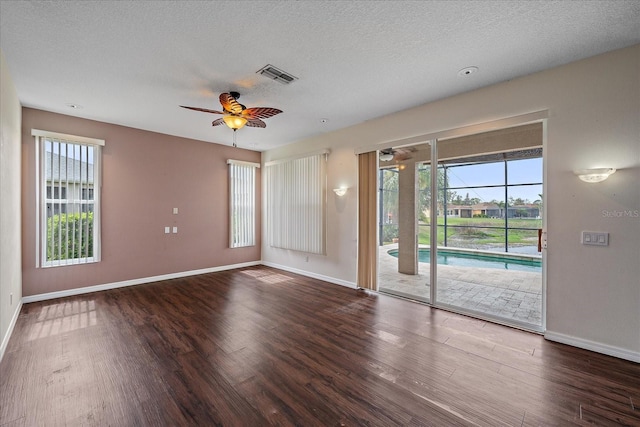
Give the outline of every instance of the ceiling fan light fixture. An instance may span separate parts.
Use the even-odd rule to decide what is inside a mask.
[[[385,162],[393,160],[394,156],[395,155],[391,152],[381,152],[380,151],[379,160]]]
[[[245,126],[247,122],[247,119],[243,117],[230,115],[227,115],[222,118],[227,126],[235,131]]]

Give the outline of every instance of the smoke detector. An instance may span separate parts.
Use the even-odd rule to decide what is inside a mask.
[[[478,71],[479,70],[478,67],[474,66],[470,66],[462,69],[457,72],[459,73],[457,73],[459,77],[465,77],[470,75]]]

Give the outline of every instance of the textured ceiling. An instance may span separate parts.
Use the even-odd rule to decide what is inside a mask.
[[[233,131],[223,126],[211,127],[211,121],[219,116],[180,109],[179,104],[219,110],[218,93],[237,90],[244,105],[280,108],[284,113],[266,120],[267,129],[244,128],[237,134],[239,146],[261,151],[348,126],[411,107],[640,42],[640,1],[616,1],[402,1],[235,1],[195,2],[179,1],[25,2],[1,1],[0,6],[0,42],[22,105],[26,106],[215,143],[231,144]],[[300,79],[285,86],[255,73],[266,64],[273,64]],[[460,78],[457,71],[468,66],[479,66],[479,72]],[[83,107],[77,110],[66,106],[72,103]]]

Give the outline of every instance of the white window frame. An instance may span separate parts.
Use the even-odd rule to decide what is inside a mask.
[[[314,254],[326,255],[326,210],[327,188],[326,169],[327,157],[330,151],[326,149],[319,152],[311,153],[298,157],[266,162],[267,224],[269,245],[272,247],[297,251]]]
[[[229,166],[229,248],[235,248],[256,246],[256,220],[257,216],[256,189],[257,171],[261,164],[249,162],[228,159],[227,163]]]
[[[102,177],[101,170],[101,149],[105,144],[105,140],[33,129],[31,135],[35,137],[36,151],[36,255],[36,268],[43,268],[100,262],[101,256],[101,220],[100,216],[101,208],[100,194]],[[56,143],[69,144],[91,147],[93,151],[93,182],[91,186],[86,188],[92,188],[94,197],[93,202],[94,206],[93,213],[93,245],[92,252],[93,256],[47,261],[47,203],[63,203],[68,206],[70,201],[81,206],[86,205],[89,200],[83,200],[81,190],[76,198],[70,192],[70,188],[66,188],[66,199],[54,199],[55,187],[52,171],[51,194],[52,198],[47,198],[47,187],[45,141],[52,141]],[[69,184],[68,177],[65,177],[66,184]],[[62,182],[62,175],[57,179]]]

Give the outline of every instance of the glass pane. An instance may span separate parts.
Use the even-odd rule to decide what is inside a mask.
[[[518,186],[512,186],[508,187],[508,204],[507,215],[509,219],[513,219],[524,220],[520,226],[527,228],[540,228],[542,215],[542,185],[520,185]],[[513,221],[509,221],[509,226],[514,227]]]
[[[406,269],[413,263],[415,254],[410,248],[416,240],[421,250],[429,245],[429,221],[431,197],[430,185],[431,179],[429,166],[420,164],[416,166],[415,187],[417,199],[415,208],[418,233],[418,240],[409,238],[407,242],[409,249],[398,239],[400,231],[403,226],[413,228],[410,221],[401,222],[399,216],[399,194],[400,186],[410,191],[414,184],[411,180],[415,177],[410,173],[400,173],[398,168],[379,170],[379,191],[380,243],[378,263],[378,275],[379,291],[427,302],[429,301],[429,263],[428,258],[420,257],[418,261],[418,269],[417,274],[407,274]],[[406,273],[398,273],[401,268]],[[402,178],[409,180],[401,183]]]
[[[55,203],[46,202],[46,216],[45,233],[43,237],[43,244],[46,249],[46,261],[55,265],[64,265],[78,259],[85,261],[93,257],[94,243],[94,159],[95,151],[94,147],[71,143],[52,139],[44,141],[44,167],[43,186],[45,190],[45,197]]]
[[[490,185],[503,185],[505,172],[504,167],[504,162],[498,162],[496,163],[487,163],[468,165],[447,165],[447,187],[464,187]]]
[[[463,225],[451,226],[447,226],[447,247],[453,247],[471,249],[497,251],[505,251],[505,231],[503,227],[484,227],[482,222],[477,222],[472,220]],[[443,229],[442,235],[444,235],[444,227],[438,227]]]
[[[541,255],[537,248],[538,240],[538,230],[529,230],[509,229],[509,253],[515,253],[537,255]]]
[[[438,259],[436,303],[459,308],[470,312],[536,326],[541,324],[541,300],[542,290],[540,257],[537,251],[537,228],[541,226],[541,217],[542,169],[542,159],[507,161],[513,186],[507,186],[504,161],[471,165],[446,165],[447,187],[441,187],[439,194],[438,233]]]
[[[447,191],[447,206],[448,217],[453,218],[504,218],[504,205],[505,191],[504,187],[490,187],[488,188],[463,188]],[[443,212],[438,214],[443,217]]]
[[[380,170],[380,210],[379,214],[380,224],[380,245],[392,243],[397,243],[398,233],[398,193],[399,189],[398,184],[398,169],[386,169]]]
[[[418,204],[418,218],[419,224],[430,224],[431,193],[431,167],[427,164],[418,165],[417,171],[418,175],[418,192],[417,196]],[[428,241],[424,244],[428,244]]]
[[[508,184],[538,183],[542,183],[542,158],[533,158],[535,159],[513,160],[508,162],[508,175]]]

